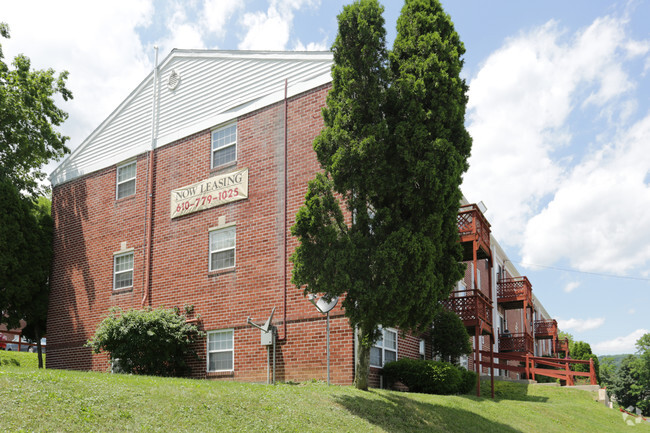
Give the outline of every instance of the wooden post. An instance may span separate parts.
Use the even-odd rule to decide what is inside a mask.
[[[480,397],[480,365],[479,350],[480,352],[479,343],[479,337],[480,327],[478,324],[478,318],[477,320],[477,324],[475,327],[475,369],[477,374],[476,393],[477,397]]]
[[[592,358],[589,359],[590,369],[590,381],[591,385],[597,385],[597,380],[595,372],[594,363]]]

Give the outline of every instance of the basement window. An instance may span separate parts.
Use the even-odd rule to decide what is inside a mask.
[[[235,123],[217,129],[212,132],[212,168],[214,168],[228,164],[237,160],[237,124]]]
[[[371,349],[370,354],[370,366],[380,368],[382,368],[386,363],[397,360],[397,331],[393,329],[381,329],[382,335],[377,341]]]
[[[234,330],[229,330],[209,331],[207,334],[207,372],[234,371]]]
[[[117,167],[117,171],[116,198],[119,199],[135,194],[136,180],[136,160]]]

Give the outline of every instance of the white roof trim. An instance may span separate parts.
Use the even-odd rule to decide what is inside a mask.
[[[110,166],[148,151],[152,145],[150,138],[143,142],[142,136],[133,140],[132,144],[126,144],[123,149],[113,149],[105,155],[89,156],[86,150],[90,144],[98,145],[95,141],[104,139],[107,130],[126,109],[132,108],[137,98],[141,98],[144,89],[151,88],[153,77],[153,69],[145,78],[107,118],[69,155],[54,169],[49,178],[53,186],[63,183]],[[251,51],[187,50],[179,50],[175,49],[159,64],[158,69],[162,73],[169,64],[179,59],[207,59],[280,61],[284,60],[296,62],[298,70],[297,74],[301,80],[292,85],[291,78],[288,84],[288,97],[294,96],[308,90],[331,82],[331,73],[323,73],[323,62],[332,62],[332,52],[297,52]],[[275,91],[266,95],[263,88],[258,99],[248,97],[228,102],[229,106],[213,116],[205,117],[196,123],[185,126],[165,135],[159,135],[154,144],[156,148],[169,144],[187,136],[232,120],[243,115],[280,101],[284,98],[284,91]],[[316,68],[311,73],[320,71],[320,75],[309,77],[309,70]],[[75,167],[74,162],[82,154],[80,167]],[[139,114],[145,109],[150,111],[151,105],[146,108],[139,108]]]

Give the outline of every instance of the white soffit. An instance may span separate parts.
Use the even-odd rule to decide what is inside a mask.
[[[285,79],[288,81],[288,97],[331,82],[332,53],[328,52],[264,52],[242,51],[186,50],[173,50],[159,66],[158,81],[157,125],[155,146],[160,147],[182,138],[229,121],[248,113],[282,100],[284,96]],[[151,148],[151,130],[153,87],[153,70],[119,107],[53,171],[50,177],[53,186],[110,166],[145,152]],[[169,85],[173,71],[176,75],[172,80],[176,86],[172,89]]]

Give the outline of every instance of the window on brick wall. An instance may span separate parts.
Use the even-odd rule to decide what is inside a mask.
[[[370,366],[382,368],[386,363],[397,360],[397,330],[386,328],[388,329],[381,329],[381,336],[371,349],[370,354]]]
[[[237,160],[237,124],[235,123],[217,129],[212,132],[212,168],[218,167],[233,162]]]
[[[118,166],[117,169],[116,198],[119,199],[135,194],[136,180],[136,162],[134,161]]]
[[[113,287],[115,290],[133,287],[133,266],[134,252],[128,252],[114,255],[114,283]]]
[[[220,330],[218,331],[209,331],[207,334],[207,372],[232,371],[234,368],[234,330]]]
[[[235,263],[236,231],[236,226],[232,226],[226,228],[214,230],[210,232],[209,241],[210,239],[210,255],[209,262],[210,260],[209,270],[212,271],[234,267]]]
[[[420,339],[419,344],[419,356],[422,360],[426,359],[425,341],[424,339]]]

